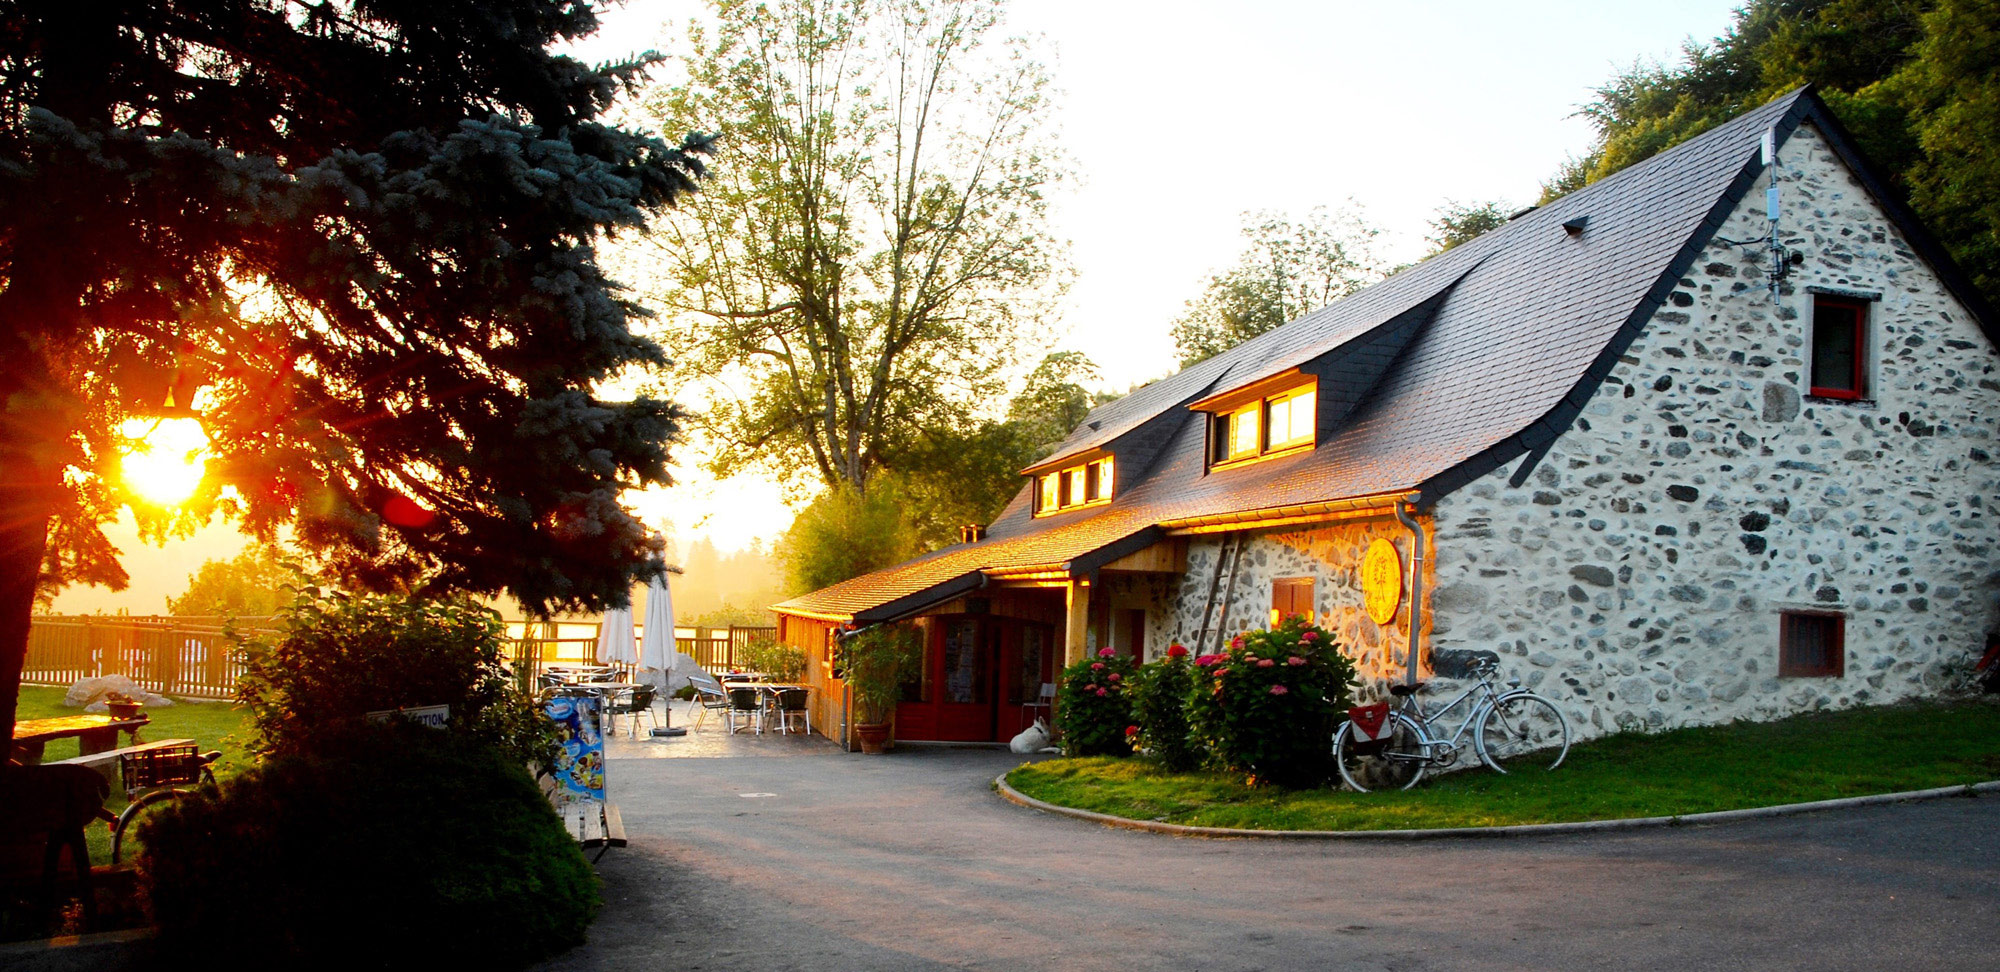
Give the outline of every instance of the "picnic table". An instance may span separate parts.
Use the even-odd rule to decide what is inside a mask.
[[[41,764],[47,742],[67,738],[78,738],[81,756],[91,756],[118,748],[118,734],[122,731],[128,733],[133,744],[139,743],[138,730],[150,722],[150,717],[144,713],[130,717],[116,717],[105,714],[83,714],[22,721],[15,723],[13,735],[13,759],[27,765]]]

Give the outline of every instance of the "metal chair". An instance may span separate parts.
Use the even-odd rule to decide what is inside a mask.
[[[811,735],[810,715],[808,704],[809,691],[803,688],[786,688],[777,690],[773,710],[780,720],[780,733],[789,733],[791,729],[792,717],[796,715],[803,719],[806,734]]]
[[[723,712],[727,718],[730,705],[726,692],[720,682],[705,672],[696,672],[689,675],[689,682],[695,693],[695,700],[702,710],[692,730],[698,732],[711,712]]]
[[[643,713],[650,719],[656,728],[660,723],[652,708],[657,695],[657,687],[650,685],[642,684],[633,689],[622,692],[612,697],[606,709],[607,714],[615,718],[621,715],[630,715],[632,719],[631,735],[636,736],[638,717]]]
[[[754,714],[758,720],[752,727],[759,735],[764,731],[763,718],[765,711],[762,700],[763,693],[759,689],[743,687],[730,687],[727,691],[732,733],[742,730],[733,723],[737,714],[742,713],[747,718]]]

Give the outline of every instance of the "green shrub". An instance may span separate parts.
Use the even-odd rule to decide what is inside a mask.
[[[1065,753],[1070,756],[1129,755],[1133,749],[1130,739],[1138,730],[1133,724],[1130,683],[1134,668],[1130,660],[1111,648],[1103,648],[1093,657],[1087,657],[1071,665],[1063,671],[1057,707],[1057,721]]]
[[[519,967],[579,944],[600,900],[591,868],[521,764],[474,738],[406,723],[348,728],[321,741],[313,752],[276,755],[238,777],[166,806],[142,823],[140,870],[165,949],[206,967],[445,968]]]
[[[781,682],[796,683],[805,677],[807,666],[807,657],[803,648],[766,638],[757,638],[750,641],[739,655],[739,663],[754,671],[768,673]]]
[[[556,745],[556,731],[534,702],[514,685],[501,659],[504,629],[499,614],[471,600],[437,600],[391,595],[349,595],[308,589],[280,615],[281,633],[240,644],[247,670],[238,686],[239,699],[250,709],[258,738],[252,746],[265,755],[297,753],[365,721],[366,712],[408,707],[448,704],[452,730],[480,738],[525,762],[551,763]]]
[[[1330,741],[1340,714],[1349,704],[1355,667],[1327,632],[1292,615],[1274,629],[1247,632],[1234,639],[1223,653],[1198,657],[1196,664],[1202,673],[1189,691],[1189,714],[1195,737],[1222,767],[1247,774],[1251,782],[1297,787],[1323,784],[1332,773]]]
[[[1184,646],[1177,643],[1169,647],[1165,657],[1139,667],[1131,679],[1133,721],[1139,730],[1134,743],[1164,769],[1177,772],[1194,769],[1202,763],[1203,752],[1194,739],[1188,716],[1189,695],[1199,675]]]

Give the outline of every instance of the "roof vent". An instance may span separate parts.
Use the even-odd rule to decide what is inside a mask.
[[[1578,216],[1565,222],[1561,225],[1572,238],[1581,236],[1587,224],[1589,216]]]
[[[986,526],[974,523],[961,525],[959,529],[960,543],[969,544],[980,542],[986,538]]]
[[[1089,428],[1094,431],[1099,429],[1101,422],[1093,420],[1086,423]]]

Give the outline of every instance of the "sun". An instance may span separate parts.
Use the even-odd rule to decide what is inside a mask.
[[[130,441],[120,466],[126,488],[147,502],[162,507],[176,507],[191,497],[199,486],[205,473],[207,438],[200,422],[195,418],[180,417],[155,420],[133,419],[125,422],[120,430]]]

